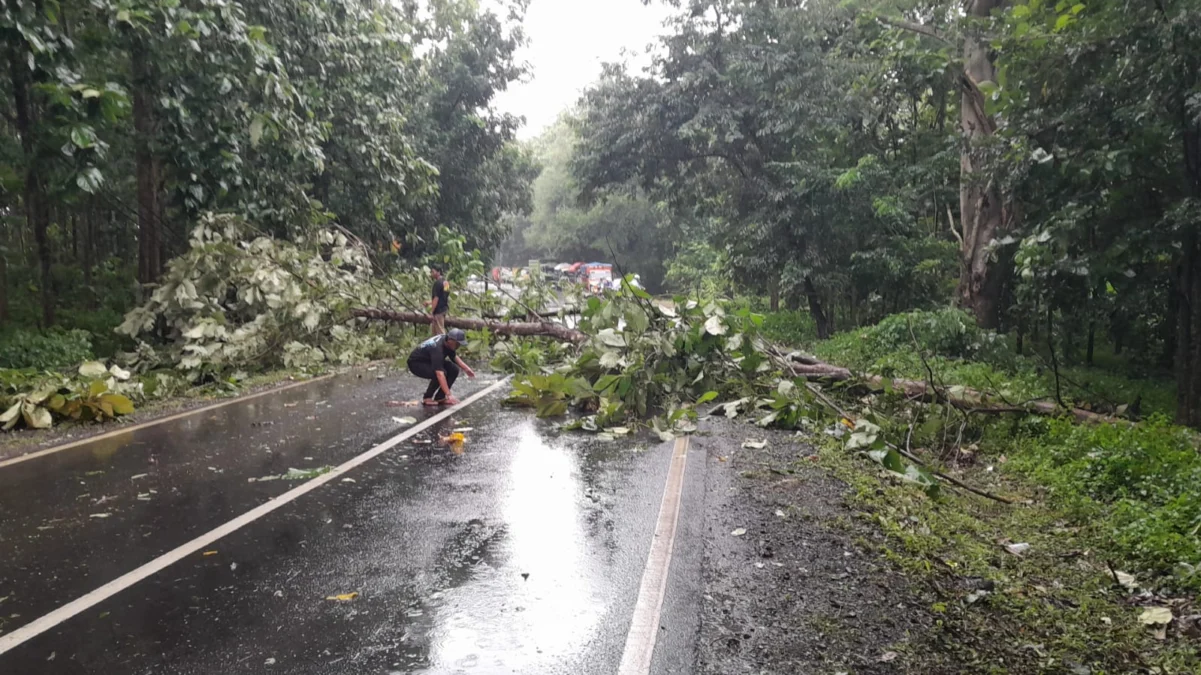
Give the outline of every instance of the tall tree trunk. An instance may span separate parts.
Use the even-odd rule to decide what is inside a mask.
[[[780,300],[780,285],[778,276],[773,276],[769,283],[770,297],[770,311],[775,312],[779,312]]]
[[[9,59],[16,126],[21,139],[25,171],[23,198],[26,217],[29,227],[33,231],[40,271],[40,282],[43,326],[48,327],[54,324],[55,313],[51,274],[51,255],[49,239],[49,201],[41,171],[37,137],[37,112],[33,98],[34,94],[29,69],[23,51],[17,49],[15,45],[9,45]]]
[[[1196,232],[1190,232],[1186,237],[1177,274],[1176,291],[1179,297],[1178,302],[1176,348],[1175,368],[1177,376],[1177,407],[1176,422],[1195,427],[1198,421],[1197,383],[1198,379],[1198,352],[1201,343],[1198,339],[1198,320],[1201,314],[1194,304],[1195,299],[1201,298],[1201,252],[1197,251],[1198,239]]]
[[[811,315],[815,322],[818,339],[828,339],[832,333],[829,319],[824,311],[820,296],[817,290],[809,277],[805,277],[804,282],[804,288],[808,303]]]
[[[993,262],[993,241],[1001,238],[1015,225],[1016,215],[1007,195],[1003,195],[986,164],[986,152],[983,147],[996,132],[996,123],[986,110],[984,97],[979,87],[981,82],[996,82],[996,71],[987,39],[977,34],[969,34],[964,40],[965,69],[962,78],[961,131],[962,135],[960,200],[961,236],[961,272],[958,289],[959,304],[974,315],[980,326],[991,329],[999,328],[1006,269],[1006,259]],[[987,19],[993,11],[1004,6],[1008,0],[970,0],[968,15],[977,19]]]
[[[94,201],[88,198],[84,214],[84,234],[82,263],[85,282],[90,289],[92,282],[92,273],[94,265],[94,249],[95,245],[94,230]]]
[[[1016,326],[1016,352],[1018,356],[1024,356],[1025,330],[1025,320],[1024,315],[1019,315]]]
[[[1174,271],[1171,286],[1168,293],[1167,313],[1160,332],[1164,345],[1158,361],[1159,366],[1166,370],[1173,368],[1177,354],[1177,349],[1179,314],[1180,290],[1178,283],[1179,268]]]
[[[1177,273],[1177,337],[1175,370],[1177,377],[1177,423],[1194,427],[1201,427],[1201,239],[1198,222],[1184,223],[1188,228]],[[1185,171],[1189,190],[1194,198],[1201,198],[1201,125],[1192,122],[1181,101],[1180,113]]]
[[[1086,352],[1086,364],[1090,366],[1094,363],[1095,342],[1096,332],[1096,326],[1095,321],[1090,321],[1088,324]]]
[[[142,285],[157,282],[161,270],[161,251],[159,221],[160,214],[158,195],[159,174],[155,149],[156,128],[154,111],[153,76],[147,50],[140,40],[135,40],[130,52],[133,90],[133,110],[136,150],[135,157],[138,210],[138,280]]]
[[[0,252],[0,328],[4,327],[8,320],[8,295],[7,272],[7,252]]]

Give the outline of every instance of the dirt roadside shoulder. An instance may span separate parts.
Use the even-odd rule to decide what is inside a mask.
[[[1005,492],[1022,498],[1019,504],[1005,505],[950,491],[935,500],[822,435],[800,436],[722,420],[704,422],[707,435],[697,437],[696,447],[705,449],[707,502],[703,599],[696,672],[708,675],[812,673],[1069,673],[1076,675],[1111,673],[1199,673],[1197,620],[1191,599],[1122,589],[1103,553],[1103,541],[1045,501],[1046,493],[1006,475]],[[1150,604],[1175,608],[1171,631],[1156,633],[1141,617]]]
[[[712,506],[707,516],[701,627],[697,672],[709,675],[820,673],[904,673],[906,644],[935,623],[921,590],[876,552],[885,536],[854,517],[854,509],[843,499],[849,487],[835,479],[816,463],[816,450],[795,436],[723,421],[706,423],[711,434],[695,439],[708,463],[707,487]],[[744,440],[767,441],[763,448],[742,447]]]

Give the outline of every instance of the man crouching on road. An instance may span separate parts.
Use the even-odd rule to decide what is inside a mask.
[[[456,355],[457,349],[467,343],[466,335],[462,329],[451,329],[448,334],[434,336],[419,345],[408,357],[408,368],[416,377],[431,380],[423,398],[423,404],[429,406],[458,404],[459,400],[452,395],[452,388],[461,370],[473,379],[476,373]]]

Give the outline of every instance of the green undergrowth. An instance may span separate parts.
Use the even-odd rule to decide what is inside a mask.
[[[1075,425],[1063,420],[1028,420],[1017,432],[999,427],[986,436],[982,447],[1010,451],[1007,469],[1023,476],[1045,489],[1047,499],[1079,524],[1087,524],[1103,533],[1110,555],[1142,571],[1146,582],[1172,593],[1201,593],[1201,459],[1196,432],[1171,425],[1165,418],[1156,417],[1137,425]]]
[[[41,333],[19,329],[0,333],[0,369],[19,369],[30,368],[40,370],[51,370],[68,368],[93,359],[93,337],[89,332],[81,330],[58,330]]]
[[[1136,597],[1135,592],[1117,585],[1107,563],[1115,553],[1106,521],[1081,520],[1075,508],[1046,497],[1046,491],[1020,471],[976,469],[965,476],[968,481],[1030,501],[1026,504],[1009,506],[960,493],[934,499],[883,472],[865,472],[861,461],[845,451],[841,442],[829,440],[820,451],[821,463],[849,485],[848,499],[864,518],[888,534],[887,542],[877,552],[929,587],[937,598],[929,609],[940,617],[931,632],[897,648],[911,651],[912,662],[933,672],[954,672],[965,667],[980,673],[1088,672],[1093,674],[1142,672],[1195,673],[1201,668],[1196,641],[1171,628],[1162,642],[1138,619],[1146,606],[1164,603],[1162,599]]]
[[[949,309],[932,312],[916,312],[890,316],[877,325],[841,334],[825,341],[783,342],[792,346],[810,347],[817,357],[830,363],[882,376],[926,380],[932,371],[939,387],[959,385],[998,394],[1013,405],[1056,398],[1056,373],[1048,358],[1038,355],[1018,355],[1008,338],[978,328],[968,314]],[[1058,394],[1068,403],[1107,413],[1121,411],[1145,416],[1175,412],[1175,385],[1161,374],[1140,372],[1110,359],[1113,367],[1062,366],[1059,370]]]
[[[763,314],[762,335],[775,343],[786,345],[799,345],[812,344],[816,339],[816,326],[810,314],[806,311],[785,310],[776,312],[768,312]]]

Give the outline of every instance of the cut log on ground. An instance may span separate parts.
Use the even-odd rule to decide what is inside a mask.
[[[1020,405],[1013,405],[985,392],[964,387],[937,388],[924,381],[901,379],[891,379],[869,374],[854,375],[850,370],[824,363],[814,357],[797,352],[785,353],[777,347],[769,346],[766,350],[780,366],[792,372],[795,376],[813,380],[826,380],[839,382],[857,379],[873,389],[878,390],[890,387],[912,400],[944,403],[969,413],[988,414],[1023,413],[1049,416],[1072,415],[1078,422],[1093,423],[1116,423],[1124,420],[1078,408],[1066,409],[1051,401],[1038,401]]]
[[[825,363],[814,357],[795,352],[788,353],[773,345],[760,344],[760,348],[772,357],[774,362],[784,370],[808,380],[841,382],[857,380],[876,390],[890,387],[912,400],[944,403],[966,412],[984,414],[1023,413],[1050,416],[1072,415],[1078,422],[1097,423],[1116,423],[1124,420],[1077,408],[1065,409],[1054,402],[1040,401],[1019,405],[1012,405],[984,392],[963,387],[937,388],[924,381],[886,378],[869,374],[857,375],[845,368]],[[588,341],[588,334],[553,322],[514,322],[454,317],[446,317],[445,326],[470,330],[488,330],[497,335],[520,336],[543,336],[578,344]],[[431,318],[429,314],[370,308],[352,310],[354,317],[391,322],[430,325]]]
[[[984,392],[963,387],[952,387],[948,389],[937,389],[922,381],[899,379],[889,379],[877,376],[863,376],[863,381],[873,388],[883,388],[889,385],[907,398],[918,400],[943,403],[964,411],[985,414],[1024,413],[1051,416],[1072,415],[1078,422],[1089,423],[1114,423],[1127,421],[1120,418],[1108,416],[1078,408],[1066,409],[1051,401],[1037,401],[1019,405],[1012,405]]]
[[[545,336],[577,344],[587,341],[588,336],[582,332],[551,322],[509,322],[448,316],[444,322],[447,327],[468,330],[488,330],[497,335],[522,336]],[[352,315],[359,318],[392,322],[428,325],[432,323],[431,315],[415,312],[406,312],[374,308],[352,309]]]

